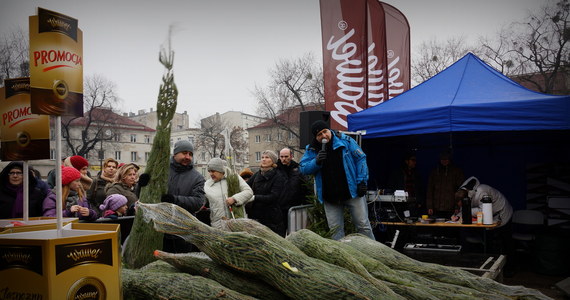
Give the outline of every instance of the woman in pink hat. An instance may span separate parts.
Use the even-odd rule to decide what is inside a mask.
[[[98,216],[95,210],[91,209],[81,186],[81,173],[76,168],[63,166],[62,169],[62,199],[63,217],[77,217],[81,220],[91,221],[96,220]],[[55,189],[52,189],[43,202],[43,216],[54,217],[57,215],[56,206],[56,198]]]

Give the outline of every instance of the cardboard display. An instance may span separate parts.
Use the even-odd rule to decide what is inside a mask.
[[[30,78],[26,77],[25,78],[7,79],[4,80],[5,87],[0,88],[0,115],[2,119],[0,126],[0,160],[7,161],[20,161],[25,160],[50,159],[50,143],[49,116],[45,115],[32,114],[30,102]]]
[[[122,299],[122,293],[120,279],[120,269],[121,263],[119,245],[119,224],[69,223],[59,231],[55,229],[30,231],[4,234],[0,234],[0,279],[0,290],[5,294],[13,295],[13,299]]]

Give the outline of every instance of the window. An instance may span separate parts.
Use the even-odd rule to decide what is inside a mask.
[[[151,143],[151,139],[150,135],[145,135],[144,137],[144,141],[146,144],[150,144]]]
[[[131,152],[131,160],[132,162],[136,162],[138,160],[137,153],[138,152],[133,152],[135,151]]]
[[[88,152],[84,154],[83,157],[88,160],[89,160],[89,152]]]
[[[118,133],[117,132],[114,136],[114,141],[119,142],[121,141],[121,135]]]
[[[51,160],[55,160],[56,156],[56,150],[54,149],[50,149],[50,158]]]
[[[258,135],[256,135],[255,138],[255,143],[260,143],[261,141],[261,137]]]
[[[192,136],[188,136],[188,140],[193,146],[194,144],[194,137]]]
[[[256,161],[259,161],[257,162],[261,161],[261,152],[257,152],[255,153],[256,157]]]
[[[271,142],[272,140],[271,134],[266,134],[265,139],[266,142]]]
[[[150,156],[150,152],[145,152],[145,162],[148,162]]]
[[[204,152],[202,152],[200,156],[202,161],[206,161],[206,153]]]
[[[292,132],[289,132],[288,135],[288,139],[290,140],[294,138],[294,136]]]
[[[136,143],[136,134],[131,134],[130,136],[130,140],[132,143]]]
[[[121,159],[121,151],[115,151],[115,160],[120,161]]]
[[[277,134],[277,139],[278,141],[282,141],[283,139],[282,138],[282,134],[283,133],[279,132]]]

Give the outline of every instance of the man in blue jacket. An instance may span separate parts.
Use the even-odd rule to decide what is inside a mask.
[[[344,236],[344,207],[348,208],[358,232],[375,240],[368,216],[368,209],[364,196],[367,190],[368,170],[365,154],[355,141],[347,135],[330,130],[324,121],[319,120],[312,124],[311,131],[315,137],[311,143],[306,146],[306,151],[300,162],[300,171],[304,174],[314,174],[319,202],[323,203],[329,228],[333,230],[333,239],[338,240]]]

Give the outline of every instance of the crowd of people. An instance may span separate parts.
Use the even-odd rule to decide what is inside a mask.
[[[238,193],[229,196],[227,177],[230,173],[228,162],[220,158],[212,158],[207,167],[209,177],[207,181],[194,167],[193,157],[194,147],[187,139],[175,143],[169,166],[168,188],[166,194],[162,195],[160,201],[176,204],[195,215],[206,210],[209,215],[208,220],[202,220],[217,228],[222,228],[221,219],[233,217],[231,209],[232,205],[243,206],[245,215],[267,226],[281,236],[285,236],[287,227],[287,211],[292,206],[302,204],[310,193],[305,176],[300,173],[298,164],[293,159],[293,151],[287,147],[280,152],[282,161],[274,151],[268,150],[263,153],[259,171],[254,173],[248,168],[237,174],[239,189]],[[88,160],[81,156],[76,155],[63,159],[61,169],[62,217],[75,217],[82,221],[91,222],[101,218],[115,219],[124,216],[135,215],[141,187],[146,185],[151,179],[149,174],[139,174],[140,168],[135,163],[119,163],[116,159],[108,158],[104,160],[101,171],[95,176],[90,176]],[[23,218],[23,162],[10,162],[0,173],[0,218]],[[30,166],[29,181],[29,217],[56,216],[56,173],[54,168],[49,173],[45,182]],[[178,236],[165,234],[163,242],[163,250],[174,253],[181,253],[193,251],[193,246]]]
[[[306,146],[304,154],[299,162],[294,161],[294,150],[284,147],[279,153],[267,149],[262,153],[259,168],[255,173],[248,168],[239,173],[236,189],[229,195],[228,175],[234,174],[226,161],[220,158],[212,158],[207,165],[208,180],[194,168],[193,145],[187,140],[178,141],[175,145],[169,165],[168,190],[159,200],[177,205],[196,215],[207,211],[207,220],[202,220],[217,228],[222,228],[222,219],[235,217],[231,207],[240,206],[248,218],[255,219],[281,236],[285,236],[288,228],[288,212],[291,207],[307,203],[308,195],[315,195],[324,208],[327,223],[334,239],[338,240],[344,236],[344,210],[348,209],[356,231],[375,240],[369,218],[366,199],[368,176],[368,168],[365,154],[355,140],[345,134],[332,130],[324,121],[316,121],[311,125],[312,142]],[[121,163],[111,158],[104,159],[101,172],[92,178],[88,172],[89,160],[77,155],[63,159],[61,170],[62,213],[64,217],[75,217],[85,221],[93,221],[99,218],[116,218],[135,215],[141,188],[151,180],[150,174],[139,174],[139,166],[133,163]],[[479,199],[484,193],[493,195],[493,214],[504,224],[509,221],[513,209],[499,192],[474,180],[465,183],[462,170],[452,163],[450,151],[441,152],[438,166],[430,174],[427,190],[424,194],[416,167],[416,156],[412,151],[405,156],[403,167],[392,174],[391,183],[394,189],[402,189],[418,200],[418,209],[434,216],[448,217],[461,208],[457,201],[458,197],[471,197],[474,215],[480,203]],[[0,218],[21,218],[23,214],[23,177],[28,176],[29,198],[29,217],[57,216],[56,205],[55,169],[49,172],[46,183],[32,166],[28,175],[23,172],[23,162],[10,162],[0,173]],[[193,246],[178,236],[164,234],[163,250],[174,253],[193,252]],[[315,193],[309,183],[308,175],[314,176]]]
[[[114,218],[135,214],[133,209],[139,197],[135,192],[135,187],[141,182],[137,173],[139,169],[135,164],[125,164],[119,168],[119,163],[111,158],[105,159],[102,171],[93,178],[88,173],[89,164],[87,158],[77,155],[65,158],[62,162],[61,169],[62,217],[74,217],[84,221],[93,221],[99,218]],[[22,162],[13,161],[9,163],[0,173],[0,218],[23,218],[23,208],[24,167]],[[56,176],[55,168],[48,173],[46,181],[42,180],[41,175],[30,165],[28,177],[28,193],[29,217],[57,217]]]

